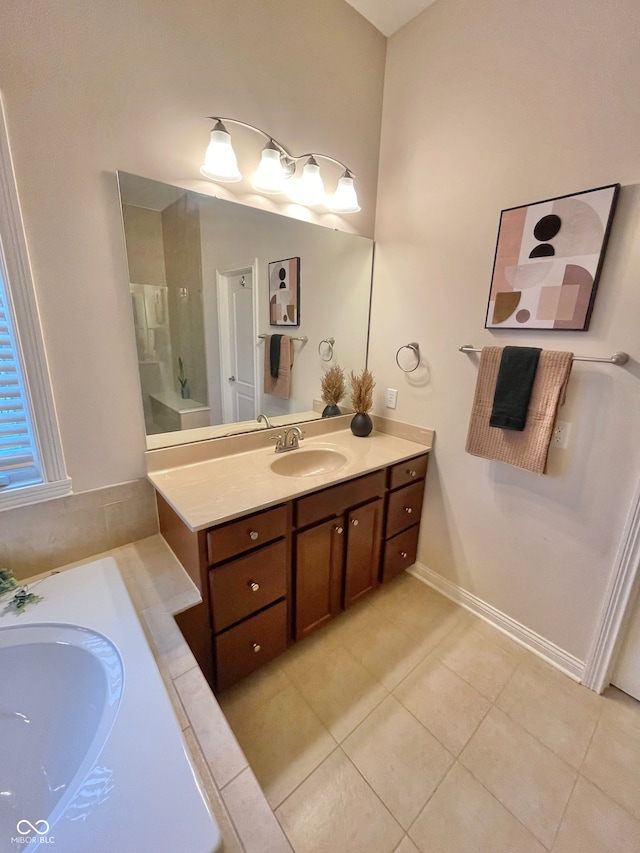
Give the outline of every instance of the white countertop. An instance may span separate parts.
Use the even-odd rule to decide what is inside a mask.
[[[293,454],[309,449],[333,449],[343,454],[348,460],[340,468],[329,473],[299,477],[282,476],[269,469],[272,462],[285,454],[275,454],[272,446],[175,468],[153,472],[148,475],[153,485],[193,532],[267,507],[367,473],[424,453],[430,449],[426,445],[388,434],[375,431],[365,438],[357,437],[346,429],[316,437],[304,439],[299,450],[289,451]]]

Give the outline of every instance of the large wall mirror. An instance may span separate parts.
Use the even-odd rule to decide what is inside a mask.
[[[366,366],[373,255],[373,242],[369,239],[120,172],[118,176],[148,448],[154,448],[263,428],[256,417],[263,413],[275,424],[294,423],[319,417],[320,383],[323,370],[339,363],[347,375]],[[274,335],[289,335],[293,361],[289,381],[275,390],[267,375],[270,370],[270,338]],[[290,318],[282,290],[299,297],[296,314]],[[276,302],[285,306],[272,313],[270,309]],[[297,263],[279,264],[297,258]],[[271,325],[277,314],[279,325]]]

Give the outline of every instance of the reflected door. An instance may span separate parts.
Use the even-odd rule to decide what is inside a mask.
[[[238,271],[218,274],[218,287],[220,326],[221,393],[224,423],[253,420],[257,417],[256,382],[257,373],[256,360],[256,346],[257,336],[255,311],[254,275],[252,267]]]

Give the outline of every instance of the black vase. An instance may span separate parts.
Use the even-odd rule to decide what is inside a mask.
[[[353,418],[350,425],[351,430],[354,435],[360,437],[366,437],[371,433],[373,426],[370,416],[366,413],[356,413]]]
[[[322,412],[322,418],[336,416],[341,414],[340,408],[336,405],[326,405]]]

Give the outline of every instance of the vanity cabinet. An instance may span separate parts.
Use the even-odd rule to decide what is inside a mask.
[[[415,561],[427,459],[425,454],[283,503],[198,532],[191,532],[161,495],[157,495],[161,533],[201,591],[203,602],[175,618],[212,688],[222,691],[282,653],[292,642],[308,636],[341,612],[372,592],[381,583],[393,578]]]

